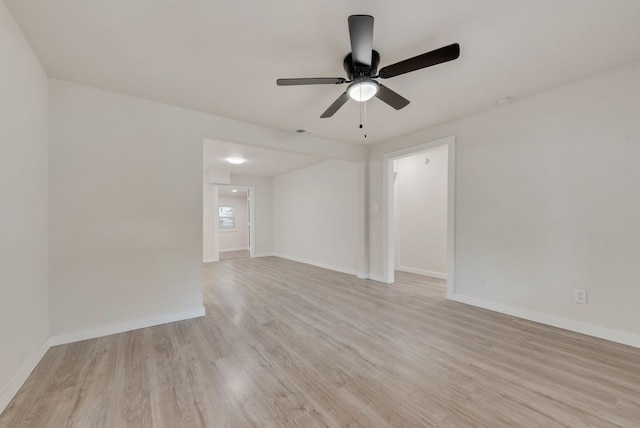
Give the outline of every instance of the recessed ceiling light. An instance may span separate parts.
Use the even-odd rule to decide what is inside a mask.
[[[239,157],[229,157],[225,159],[228,163],[235,164],[242,164],[246,162],[246,159]]]
[[[239,191],[236,189],[232,189],[232,193],[233,192],[235,193]]]

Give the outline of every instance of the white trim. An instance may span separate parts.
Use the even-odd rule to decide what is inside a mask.
[[[214,185],[213,190],[213,194],[214,214],[213,219],[215,222],[213,229],[214,237],[213,254],[212,259],[215,259],[215,261],[219,261],[219,246],[220,236],[219,225],[220,221],[219,212],[219,189],[220,185]]]
[[[448,185],[447,230],[447,296],[451,296],[455,294],[455,198],[455,194],[456,184],[455,180],[456,174],[456,146],[455,137],[451,136],[448,145]]]
[[[218,262],[219,260],[215,258],[211,257],[213,258],[207,258],[203,259],[203,263],[207,263]]]
[[[368,223],[368,162],[360,162],[358,165],[358,196],[357,200],[358,208],[358,213],[356,218],[357,230],[357,239],[359,247],[357,254],[357,277],[363,279],[368,279],[369,263]]]
[[[429,277],[447,280],[447,274],[445,273],[438,272],[421,269],[405,266],[400,266],[395,269],[399,271],[416,274]]]
[[[20,369],[5,388],[0,395],[0,414],[2,413],[13,399],[19,390],[46,353],[50,347],[49,338],[42,343],[42,344],[21,367]]]
[[[394,177],[393,158],[392,154],[385,154],[383,157],[383,195],[382,218],[383,234],[382,238],[383,242],[382,254],[383,258],[382,269],[383,283],[394,283],[394,251],[395,247],[393,230],[394,220],[394,199],[393,195],[394,183]]]
[[[357,276],[358,274],[357,270],[340,267],[335,266],[323,263],[319,263],[315,261],[308,259],[291,256],[280,254],[274,254],[274,256],[285,259],[314,266],[334,271],[351,275]]]
[[[224,249],[219,249],[220,254],[221,253],[225,252],[238,251],[246,251],[250,249],[246,247],[242,247],[244,248],[240,248]]]
[[[106,325],[87,330],[67,333],[50,337],[49,342],[50,346],[56,346],[100,337],[139,329],[178,321],[205,316],[206,312],[204,306],[197,309],[180,313],[164,315],[137,320]]]
[[[383,238],[383,283],[394,283],[395,258],[394,253],[395,246],[393,228],[394,223],[393,182],[394,177],[393,164],[394,160],[398,159],[444,145],[448,146],[448,170],[447,221],[447,298],[455,295],[455,136],[449,136],[429,142],[383,154],[383,210],[382,214]]]
[[[448,297],[450,300],[478,307],[500,313],[555,327],[570,331],[587,335],[638,348],[640,348],[640,336],[625,332],[559,317],[552,315],[485,300],[470,296],[455,294]]]
[[[257,253],[252,257],[256,258],[265,257],[274,257],[277,255],[274,253]]]
[[[248,186],[247,189],[248,194],[249,214],[248,224],[249,230],[249,258],[255,257],[256,238],[255,237],[256,214],[255,203],[256,199],[254,186]]]
[[[383,275],[373,274],[369,274],[368,277],[369,277],[368,279],[378,282],[385,283],[389,283],[385,278]]]

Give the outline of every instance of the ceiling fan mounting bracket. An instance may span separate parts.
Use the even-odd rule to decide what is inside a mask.
[[[354,63],[352,53],[350,53],[344,58],[343,65],[344,69],[348,76],[349,80],[353,81],[362,78],[372,78],[376,76],[378,67],[380,63],[380,56],[378,52],[372,49],[371,65]]]

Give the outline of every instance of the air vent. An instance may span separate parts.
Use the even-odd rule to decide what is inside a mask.
[[[312,134],[312,132],[308,130],[300,128],[294,131],[295,134],[307,135]]]

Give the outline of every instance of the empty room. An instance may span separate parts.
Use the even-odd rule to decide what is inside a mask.
[[[640,25],[640,3],[635,0],[416,1],[234,2],[214,0],[0,0],[0,427],[489,427],[640,427],[640,168]]]

